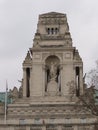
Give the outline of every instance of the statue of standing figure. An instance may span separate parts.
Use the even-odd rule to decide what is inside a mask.
[[[50,67],[50,81],[53,80],[55,80],[57,76],[57,70],[56,63],[51,62]]]

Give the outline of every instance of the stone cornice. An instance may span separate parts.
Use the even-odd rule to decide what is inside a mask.
[[[61,47],[55,46],[57,47],[50,46],[52,47],[43,47],[33,48],[35,47],[32,48],[33,52],[34,52],[38,51],[36,52],[47,51],[72,51],[76,48],[74,47],[63,47],[65,46]]]

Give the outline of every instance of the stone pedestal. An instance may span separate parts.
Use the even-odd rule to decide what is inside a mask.
[[[58,85],[56,81],[55,80],[51,80],[48,84],[47,89],[48,87],[47,91],[49,95],[53,96],[57,95],[58,89]]]

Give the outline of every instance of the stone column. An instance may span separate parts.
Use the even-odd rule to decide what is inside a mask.
[[[46,68],[44,64],[41,66],[43,67],[42,71],[43,77],[43,97],[45,94],[45,88],[47,84],[46,82],[47,80],[46,75],[47,77],[46,72]]]
[[[73,78],[75,85],[74,87],[75,91],[75,97],[76,95],[76,86],[77,88],[76,83],[76,70],[74,65],[73,70]]]
[[[60,93],[61,91],[61,70],[60,70],[58,78],[58,89]]]
[[[23,97],[26,97],[26,83],[27,85],[26,81],[27,83],[26,78],[26,68],[23,68]]]
[[[79,80],[80,84],[80,95],[83,94],[83,68],[82,67],[78,67],[80,68],[80,82]]]
[[[61,95],[62,94],[64,90],[63,91],[64,87],[64,81],[63,77],[64,79],[63,74],[63,67],[64,66],[60,65],[60,85],[61,89],[60,87],[61,91]]]
[[[73,79],[76,84],[76,73],[75,66],[73,66],[73,78],[75,79]]]
[[[30,84],[29,88],[30,90],[30,98],[32,95],[31,96],[32,84],[32,68],[30,68],[30,82],[29,80]]]

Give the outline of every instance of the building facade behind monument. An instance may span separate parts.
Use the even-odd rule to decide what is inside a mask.
[[[68,26],[66,14],[58,13],[54,12],[50,12],[45,14],[39,15],[39,18],[37,26],[37,30],[34,37],[33,43],[33,47],[29,50],[25,59],[23,63],[23,78],[19,96],[13,103],[8,105],[7,111],[7,115],[6,124],[4,121],[4,116],[3,114],[0,120],[0,130],[94,130],[94,124],[96,121],[96,117],[92,115],[92,114],[81,102],[77,103],[78,101],[78,97],[84,93],[83,80],[83,63],[77,49],[73,45],[71,36],[69,30],[69,26]]]

